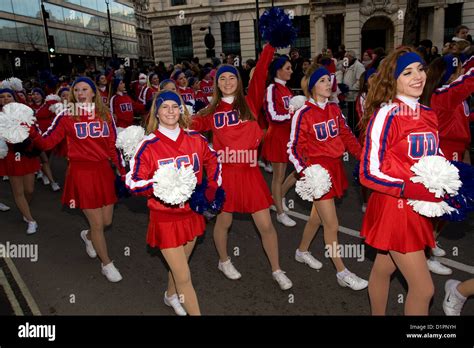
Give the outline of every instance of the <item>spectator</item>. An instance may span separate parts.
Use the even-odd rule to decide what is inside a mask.
[[[432,60],[436,59],[436,58],[440,57],[440,56],[437,46],[433,46],[431,49],[431,56]]]
[[[342,84],[348,87],[348,91],[345,99],[348,104],[348,121],[351,128],[355,130],[356,121],[355,120],[355,102],[359,89],[359,81],[361,76],[365,71],[363,64],[358,61],[356,57],[355,52],[350,50],[346,52],[344,67],[345,67],[343,75]]]
[[[365,51],[362,58],[362,63],[366,69],[371,63],[372,65],[373,59],[373,51],[370,49],[369,49]]]
[[[455,36],[451,40],[456,42],[462,40],[467,40],[468,32],[469,34],[469,29],[467,26],[463,25],[459,25],[455,30]]]
[[[299,55],[299,51],[296,47],[292,47],[289,52],[291,65],[292,65],[292,69],[293,73],[290,80],[288,81],[288,85],[290,88],[294,88],[299,89],[301,84],[301,80],[304,76],[303,71],[303,61],[304,59]]]

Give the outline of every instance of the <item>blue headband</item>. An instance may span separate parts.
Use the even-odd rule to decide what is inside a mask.
[[[0,89],[0,94],[7,93],[8,93],[12,95],[15,101],[16,101],[16,95],[15,93],[12,89],[8,88],[4,88]]]
[[[216,75],[216,79],[217,81],[222,73],[228,72],[234,74],[237,78],[239,75],[238,76],[238,71],[234,66],[230,65],[221,65],[217,71]]]
[[[178,70],[174,72],[171,77],[173,80],[176,80],[182,72],[181,70]]]
[[[71,87],[74,88],[74,87],[77,83],[82,82],[86,83],[90,86],[94,93],[97,93],[96,85],[94,83],[90,78],[86,77],[78,77],[73,83]]]
[[[35,93],[35,92],[40,94],[44,100],[45,96],[45,94],[43,90],[41,88],[35,87],[37,88],[33,88],[31,92],[34,93]]]
[[[177,93],[176,93],[172,91],[165,91],[158,96],[155,103],[157,111],[162,104],[162,103],[168,100],[169,100],[176,102],[180,107],[181,105],[181,101]]]
[[[120,83],[124,80],[120,78],[115,78],[113,81],[113,91],[115,91],[116,92]]]
[[[424,65],[425,63],[421,57],[416,53],[412,52],[409,52],[402,55],[397,59],[397,63],[395,71],[395,78],[396,80],[408,65],[418,62]]]
[[[282,68],[285,64],[285,63],[289,61],[289,58],[286,56],[282,56],[274,60],[272,67],[271,65],[271,74],[274,78],[275,77],[278,70]]]
[[[59,89],[57,93],[58,97],[59,96],[65,91],[70,91],[70,88],[68,87],[63,87]]]
[[[440,85],[445,85],[451,76],[455,71],[456,70],[456,66],[454,62],[456,61],[456,64],[460,64],[459,59],[451,54],[450,54],[443,56],[443,60],[446,66],[446,70],[445,73],[440,81]]]
[[[165,85],[169,83],[173,83],[175,86],[175,82],[171,79],[166,79],[161,82],[159,88],[160,86],[160,90],[164,88]]]
[[[330,72],[325,68],[321,67],[319,68],[313,72],[310,78],[308,86],[310,93],[314,86],[320,78],[326,75],[330,76]]]

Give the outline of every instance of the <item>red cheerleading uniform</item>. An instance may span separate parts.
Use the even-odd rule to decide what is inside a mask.
[[[209,99],[208,101],[206,94],[201,90],[197,90],[199,91],[195,91],[195,98],[196,102],[198,100],[205,104],[206,106],[209,105]]]
[[[289,104],[293,94],[289,88],[280,80],[275,80],[275,83],[270,84],[266,90],[264,106],[266,117],[269,122],[269,126],[264,139],[262,151],[262,157],[271,162],[288,163],[287,145],[289,140],[291,128],[291,119],[293,115],[289,113]]]
[[[151,100],[152,100],[156,93],[157,94],[159,91],[159,87],[157,87],[153,86],[149,87],[146,85],[143,86],[138,98],[140,102],[144,105],[145,105]]]
[[[257,164],[257,150],[263,136],[263,132],[256,121],[250,120],[243,121],[239,119],[239,111],[235,109],[233,105],[221,100],[213,114],[194,117],[191,128],[200,132],[212,130],[213,134],[213,146],[221,159],[222,167],[222,186],[226,193],[226,199],[222,210],[226,212],[254,213],[261,210],[268,209],[273,202],[269,189]],[[254,115],[258,115],[257,111],[261,109],[264,99],[266,75],[275,50],[272,46],[267,44],[262,53],[256,68],[254,76],[250,84],[246,101]]]
[[[185,103],[189,103],[194,105],[195,101],[195,94],[193,88],[189,87],[186,87],[184,88],[180,86],[178,86],[177,91],[180,95]]]
[[[469,147],[471,140],[470,128],[469,124],[470,120],[470,113],[469,106],[466,100],[474,91],[474,67],[470,70],[448,85],[436,89],[431,97],[431,107],[438,117],[440,149],[448,160],[462,161],[464,153]]]
[[[414,105],[415,110],[411,109],[408,104],[398,98],[395,103],[383,107],[372,117],[367,127],[366,138],[360,165],[360,178],[361,184],[373,190],[368,202],[367,210],[365,214],[360,235],[366,238],[365,242],[375,248],[386,251],[391,250],[403,253],[407,253],[434,247],[433,225],[431,219],[416,213],[402,196],[404,186],[414,174],[410,168],[423,156],[439,154],[439,146],[437,116],[431,109],[419,104]]]
[[[212,80],[206,80],[204,79],[200,81],[200,87],[202,91],[206,97],[211,97],[213,96],[214,86],[214,81]]]
[[[0,176],[22,176],[35,173],[39,171],[41,167],[40,160],[37,156],[33,157],[29,157],[24,154],[17,152],[15,152],[13,144],[7,143],[8,149],[7,155],[4,159],[0,159]]]
[[[108,88],[104,87],[98,87],[99,92],[102,99],[102,102],[106,105],[108,105],[109,101],[109,93]]]
[[[331,199],[335,197],[342,197],[348,186],[348,181],[345,174],[342,158],[346,148],[355,158],[360,158],[361,151],[361,147],[359,143],[347,123],[345,118],[337,104],[329,102],[325,102],[324,107],[317,105],[312,98],[305,103],[304,107],[298,110],[293,118],[291,126],[290,142],[288,144],[288,148],[289,158],[298,173],[304,170],[311,165],[318,164],[325,168],[330,173],[332,185],[330,191],[318,200],[324,200]]]
[[[118,94],[118,93],[111,97],[110,104],[110,110],[116,121],[116,126],[122,128],[126,128],[134,124],[134,111],[138,104],[141,106],[143,104],[135,103],[131,97],[125,94]]]
[[[37,123],[41,131],[44,132],[48,129],[56,115],[51,110],[50,112],[49,107],[53,104],[51,103],[44,103],[40,105],[32,104],[30,107],[34,110],[36,119],[37,119]]]
[[[158,130],[146,136],[139,146],[134,158],[130,162],[130,170],[126,175],[126,185],[133,194],[140,195],[148,197],[148,207],[150,211],[150,219],[147,234],[147,244],[161,249],[174,248],[183,245],[204,233],[205,227],[205,221],[203,216],[190,209],[189,201],[179,205],[170,205],[161,201],[153,195],[153,176],[160,165],[174,163],[178,168],[182,165],[192,165],[199,185],[202,181],[204,165],[210,186],[218,187],[221,182],[221,166],[218,161],[215,151],[211,149],[203,136],[196,132],[184,131],[180,128],[180,133],[175,142]]]
[[[75,117],[64,112],[57,116],[48,130],[41,136],[37,131],[32,137],[34,146],[45,151],[54,147],[66,138],[68,143],[68,154],[69,164],[66,176],[66,181],[62,198],[62,203],[72,208],[89,209],[94,209],[113,204],[118,200],[115,191],[115,174],[112,168],[111,162],[120,172],[124,173],[124,164],[120,154],[115,146],[117,132],[112,116],[108,115],[109,121],[105,122],[91,113]]]

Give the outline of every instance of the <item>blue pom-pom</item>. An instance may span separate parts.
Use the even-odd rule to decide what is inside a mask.
[[[463,162],[451,161],[451,162],[459,171],[459,177],[463,184],[456,195],[452,197],[446,197],[445,200],[450,206],[456,209],[456,211],[442,216],[443,219],[450,221],[457,222],[465,220],[470,212],[474,211],[474,167]]]
[[[360,161],[357,161],[354,168],[353,172],[353,176],[354,182],[355,184],[360,186],[360,179],[359,175],[360,171]]]
[[[194,113],[197,114],[200,110],[205,108],[206,106],[206,105],[203,101],[199,100],[196,100],[194,105],[193,108]]]
[[[115,187],[118,198],[127,198],[131,196],[131,195],[124,182],[121,177],[122,176],[116,175],[115,180]]]
[[[189,203],[192,210],[199,214],[202,214],[209,209],[209,204],[206,198],[205,193],[205,192],[207,188],[207,180],[203,179],[201,184],[196,185],[196,187],[194,191],[191,196]]]
[[[259,30],[263,40],[267,41],[275,48],[284,48],[293,44],[297,37],[297,32],[292,23],[288,15],[284,11],[283,9],[277,7],[273,7],[270,9],[265,11],[260,18],[259,23]]]
[[[209,209],[213,214],[217,214],[222,208],[225,201],[225,192],[220,186],[216,191],[215,197],[213,201],[209,203]]]

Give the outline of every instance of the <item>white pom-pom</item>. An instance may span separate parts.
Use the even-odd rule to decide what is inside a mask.
[[[0,82],[0,89],[7,89],[5,88],[11,89],[11,85],[9,81],[8,80],[4,80]]]
[[[452,212],[456,211],[456,209],[452,207],[445,202],[444,201],[440,202],[429,202],[425,201],[413,200],[408,199],[407,204],[413,207],[413,210],[421,215],[432,218],[433,217],[439,217]]]
[[[173,163],[162,165],[155,173],[153,178],[154,182],[153,187],[154,195],[166,203],[173,205],[177,205],[185,202],[190,198],[197,183],[197,179],[194,173],[192,166],[182,166],[178,170]]]
[[[213,98],[212,96],[207,96],[207,99],[209,103],[211,103]]]
[[[430,192],[434,193],[436,197],[443,197],[446,193],[450,195],[455,195],[463,184],[459,179],[459,170],[442,156],[424,156],[410,168],[417,175],[409,179],[416,183],[422,183]]]
[[[294,113],[302,107],[303,107],[307,99],[305,96],[296,96],[292,97],[289,104],[290,110],[291,111]]]
[[[118,127],[116,128],[117,130],[117,136],[119,134],[127,128]]]
[[[0,159],[4,159],[7,156],[8,152],[8,147],[6,143],[3,139],[0,139]]]
[[[11,89],[18,92],[23,90],[22,80],[19,80],[21,79],[14,77],[10,77],[12,78],[7,79],[9,85]]]
[[[47,97],[46,95],[45,102],[51,101],[54,101],[61,102],[61,98],[58,95],[54,94],[49,94]]]
[[[328,171],[324,168],[318,164],[310,166],[303,171],[304,177],[297,181],[295,190],[298,195],[304,200],[313,201],[314,199],[318,199],[327,193],[331,188],[332,184],[330,175]]]
[[[36,119],[33,110],[24,104],[18,103],[9,103],[2,108],[4,109],[0,113],[0,136],[4,138],[7,142],[16,144],[24,141],[29,135],[29,127],[35,123]]]
[[[117,135],[116,146],[118,149],[122,150],[125,158],[128,162],[134,156],[136,151],[139,144],[143,139],[145,135],[145,130],[140,126],[131,126],[124,129]]]

